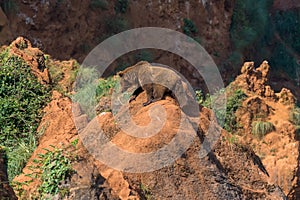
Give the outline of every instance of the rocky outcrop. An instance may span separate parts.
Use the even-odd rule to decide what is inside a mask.
[[[253,95],[253,93],[261,97],[265,97],[273,100],[277,102],[283,103],[289,105],[294,105],[296,101],[296,99],[289,89],[285,88],[281,88],[283,89],[278,93],[275,93],[269,85],[267,85],[268,81],[268,76],[270,68],[267,61],[265,61],[257,68],[255,68],[254,63],[255,62],[245,62],[241,69],[241,73],[235,80],[232,84],[241,88],[247,93],[250,95]]]
[[[38,79],[42,84],[49,84],[50,82],[50,78],[48,70],[46,67],[44,53],[40,50],[37,48],[33,48],[30,41],[29,40],[22,37],[18,37],[16,40],[11,43],[9,50],[10,53],[19,57],[23,60],[30,66],[31,70],[31,71]]]
[[[243,131],[246,132],[251,133],[252,123],[253,121],[266,119],[268,115],[272,113],[272,107],[267,104],[266,103],[264,99],[257,96],[247,99],[243,102],[243,106],[239,109],[237,110],[236,115],[238,116],[237,121],[238,124],[242,124],[244,129]]]
[[[208,129],[214,119],[210,109],[201,108],[199,130],[196,137],[186,152],[172,164],[151,172],[145,172],[140,174],[130,173],[123,173],[131,188],[139,194],[141,198],[146,197],[156,199],[263,199],[284,199],[285,196],[278,185],[268,183],[268,173],[258,156],[251,149],[251,147],[229,143],[227,139],[227,133],[223,130],[221,135],[217,140],[212,150],[207,156],[200,158],[199,153],[201,149],[203,141],[207,135]],[[111,113],[103,113],[98,116],[99,122],[102,129],[115,145],[126,151],[136,153],[156,151],[169,143],[176,133],[176,127],[180,118],[178,114],[179,107],[174,104],[174,100],[170,98],[156,102],[146,107],[141,107],[142,103],[146,98],[146,93],[141,93],[136,100],[130,103],[130,111],[132,119],[137,125],[147,125],[150,121],[148,113],[152,106],[160,105],[166,109],[167,121],[161,131],[149,138],[136,138],[126,134],[122,130],[117,129],[114,117]],[[134,160],[119,160],[121,166],[123,162],[134,163]],[[91,140],[89,145],[93,146],[97,146],[97,141]],[[220,129],[217,124],[213,124],[215,129]],[[91,124],[86,126],[92,128]],[[156,160],[152,164],[161,160]],[[113,135],[110,134],[115,131]]]
[[[63,199],[70,200],[94,199],[113,200],[119,200],[118,195],[114,194],[107,181],[99,172],[96,165],[91,161],[85,158],[77,162],[73,163],[73,168],[76,172],[71,178],[71,180],[66,182],[64,186],[70,191],[68,195]]]
[[[291,91],[285,88],[281,88],[283,89],[278,93],[276,95],[278,99],[279,103],[280,103],[288,105],[294,105],[296,103],[296,99],[294,95],[291,92]]]
[[[295,188],[298,188],[296,181],[298,165],[299,149],[299,143],[297,139],[297,133],[296,128],[297,124],[293,124],[290,120],[290,114],[295,106],[295,97],[288,89],[284,88],[278,93],[275,93],[267,83],[268,72],[271,68],[265,60],[256,70],[253,62],[247,62],[242,66],[241,73],[231,85],[232,88],[241,88],[248,96],[243,102],[241,107],[235,112],[237,123],[242,127],[239,131],[240,138],[239,141],[253,146],[256,154],[260,157],[270,176],[268,180],[269,182],[278,184],[282,189],[286,195],[292,193],[294,194],[293,198],[298,198],[300,194],[295,194]],[[266,123],[274,127],[272,131],[264,132],[264,130],[260,130],[264,137],[258,137],[254,135],[254,123]]]
[[[254,62],[245,62],[241,69],[241,73],[242,73],[237,79],[241,81],[240,84],[243,84],[243,87],[249,91],[253,92],[258,95],[262,96],[269,95],[267,96],[272,95],[272,92],[269,86],[267,89],[265,88],[267,80],[267,76],[270,68],[267,61],[264,61],[259,67],[255,69]]]

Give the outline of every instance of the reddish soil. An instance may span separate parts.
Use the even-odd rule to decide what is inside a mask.
[[[297,175],[299,152],[299,142],[296,136],[295,126],[290,121],[289,115],[294,107],[295,103],[294,98],[290,91],[284,88],[280,93],[275,93],[270,87],[266,85],[269,67],[265,61],[261,66],[254,71],[253,63],[245,63],[242,69],[242,74],[238,76],[231,86],[243,89],[248,96],[248,98],[243,102],[243,106],[236,113],[239,122],[243,128],[240,134],[240,142],[247,143],[252,146],[256,154],[260,157],[270,176],[267,182],[278,184],[287,195],[294,192],[298,178]],[[252,121],[262,121],[260,120],[271,122],[274,126],[274,130],[262,138],[258,138],[251,133]],[[299,194],[298,194],[290,198],[297,198]]]

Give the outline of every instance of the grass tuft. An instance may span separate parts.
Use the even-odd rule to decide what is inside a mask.
[[[260,139],[262,139],[266,134],[271,132],[275,130],[275,129],[274,125],[270,122],[259,121],[256,121],[252,122],[252,134]]]

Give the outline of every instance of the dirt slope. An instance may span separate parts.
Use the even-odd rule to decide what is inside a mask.
[[[178,159],[172,164],[156,171],[140,174],[126,173],[124,174],[133,189],[140,192],[140,196],[149,195],[156,199],[247,199],[251,198],[262,199],[281,199],[285,196],[277,185],[268,183],[266,174],[262,171],[263,167],[256,159],[260,160],[249,147],[233,145],[226,140],[226,132],[222,130],[222,134],[212,152],[202,159],[199,158],[199,152],[207,131],[210,121],[214,119],[208,109],[202,108],[200,114],[200,126],[198,135],[194,140],[189,149]],[[166,145],[170,137],[174,136],[174,129],[176,126],[178,118],[175,113],[179,108],[174,103],[173,99],[168,99],[157,102],[147,108],[139,108],[146,98],[145,94],[141,94],[133,104],[131,112],[136,122],[145,124],[149,119],[147,113],[151,106],[160,105],[165,107],[167,114],[168,121],[163,129],[156,135],[150,138],[144,139],[137,139],[124,134],[122,131],[117,133],[112,140],[115,144],[120,145],[124,150],[138,152],[147,152],[151,150],[159,148],[163,145]],[[147,188],[149,194],[145,194],[141,189],[141,184]],[[110,124],[103,124],[105,130],[109,130]],[[216,123],[214,128],[218,129]]]

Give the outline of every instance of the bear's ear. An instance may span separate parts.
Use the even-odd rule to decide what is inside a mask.
[[[124,73],[125,72],[121,71],[116,74],[120,77],[123,77]]]

